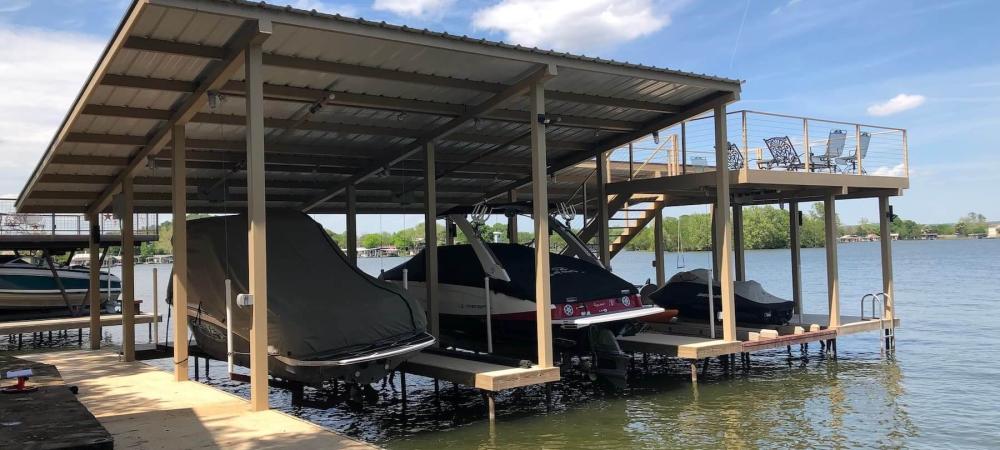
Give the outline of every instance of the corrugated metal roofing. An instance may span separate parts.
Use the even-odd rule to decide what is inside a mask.
[[[422,156],[406,155],[427,133],[497,95],[539,67],[555,65],[559,74],[546,83],[547,147],[551,168],[564,171],[549,186],[552,201],[568,200],[589,173],[573,165],[739,96],[739,81],[569,54],[258,3],[217,0],[141,0],[133,4],[18,201],[20,211],[85,212],[169,120],[227,55],[226,45],[248,20],[268,21],[274,26],[263,46],[268,205],[296,207],[376,166],[379,170],[357,183],[359,212],[420,211],[403,192],[424,190]],[[516,95],[436,142],[440,208],[472,203],[529,181],[530,164],[528,100]],[[226,98],[220,104],[203,106],[187,125],[189,210],[216,211],[244,206],[245,110],[242,70],[236,70],[218,91]],[[137,211],[169,211],[170,152],[161,152],[143,160],[134,172]],[[312,212],[343,212],[344,196],[335,194]],[[206,192],[224,183],[229,187],[225,205],[212,201]]]

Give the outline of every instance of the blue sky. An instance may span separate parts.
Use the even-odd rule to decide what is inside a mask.
[[[1000,219],[1000,203],[990,196],[1000,180],[1000,73],[1000,2],[967,0],[947,1],[838,1],[800,0],[762,1],[553,0],[547,1],[367,0],[363,1],[301,0],[289,2],[295,6],[597,56],[746,80],[741,102],[730,109],[751,109],[908,128],[912,188],[894,202],[897,214],[922,222],[949,222],[972,210],[995,220]],[[10,88],[0,98],[0,195],[19,192],[128,4],[126,0],[0,0],[0,83]],[[844,223],[878,216],[874,200],[842,201],[838,210]],[[361,231],[390,230],[419,222],[417,216],[380,218],[372,216],[360,219]],[[320,218],[333,229],[343,230],[342,217]]]

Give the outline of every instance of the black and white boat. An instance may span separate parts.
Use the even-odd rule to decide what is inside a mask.
[[[485,352],[492,346],[497,355],[534,358],[536,349],[536,323],[534,249],[525,245],[483,242],[475,226],[467,220],[463,210],[457,209],[446,214],[470,243],[438,247],[438,288],[442,345]],[[662,308],[643,304],[635,286],[604,268],[588,249],[567,227],[551,216],[549,222],[551,231],[561,236],[572,249],[564,254],[550,253],[551,313],[554,346],[561,363],[580,362],[597,374],[619,379],[624,379],[626,358],[618,346],[616,336],[637,331],[639,325],[635,319],[662,312]],[[408,261],[382,274],[381,278],[406,286],[411,295],[426,304],[426,257],[423,251]],[[507,215],[530,212],[530,204],[521,203],[490,206],[493,212],[503,211]],[[487,316],[491,322],[487,333]],[[490,307],[487,315],[487,296]]]
[[[709,321],[709,295],[708,291],[709,271],[705,269],[696,269],[691,271],[680,272],[671,277],[664,287],[648,295],[656,304],[664,308],[678,310],[678,317],[685,320]],[[777,297],[764,290],[760,283],[752,281],[734,281],[734,300],[736,322],[744,324],[763,324],[782,325],[787,323],[792,319],[794,302]],[[716,280],[713,285],[714,308],[716,320],[720,317],[722,307],[720,283]]]
[[[290,210],[269,210],[267,214],[268,334],[269,371],[272,376],[290,381],[315,385],[332,379],[364,385],[382,378],[403,361],[435,341],[426,331],[426,317],[420,305],[397,287],[366,274],[353,265],[321,226],[304,213]],[[236,295],[248,292],[247,215],[242,214],[198,219],[188,222],[188,319],[199,348],[215,359],[227,360],[227,300],[231,311],[235,365],[249,366],[249,338],[253,307],[234,307]],[[230,279],[231,289],[227,296],[225,279]],[[172,289],[168,289],[168,302],[172,302]]]
[[[64,311],[66,315],[79,313],[89,308],[88,292],[89,292],[89,270],[55,267],[55,273],[38,257],[15,255],[0,255],[0,317],[5,316],[31,314],[52,314]],[[121,280],[116,276],[102,273],[100,278],[102,309],[110,311],[113,303],[121,294]]]

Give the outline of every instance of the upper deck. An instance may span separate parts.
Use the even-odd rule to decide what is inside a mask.
[[[820,199],[833,189],[838,198],[872,197],[885,194],[896,195],[909,186],[907,137],[904,129],[773,113],[742,110],[727,114],[726,125],[729,144],[723,164],[728,167],[732,192],[740,204],[772,203],[787,200],[807,201]],[[666,205],[698,204],[710,202],[715,186],[717,160],[714,145],[714,118],[710,115],[683,122],[610,153],[612,164],[628,164],[632,169],[612,173],[607,188],[607,194],[668,194]]]
[[[0,250],[72,249],[81,248],[88,246],[90,234],[90,223],[83,214],[34,213],[15,213],[15,199],[0,199]],[[158,239],[158,214],[139,213],[134,215],[134,241],[139,242],[154,241]],[[99,214],[101,236],[100,242],[104,245],[116,245],[121,243],[121,221],[110,214]]]

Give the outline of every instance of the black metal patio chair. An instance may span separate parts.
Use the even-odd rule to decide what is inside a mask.
[[[782,168],[786,170],[797,170],[804,167],[804,166],[788,135],[779,137],[774,137],[763,139],[772,157],[771,159],[763,160],[758,160],[758,167],[762,169],[767,169]]]

